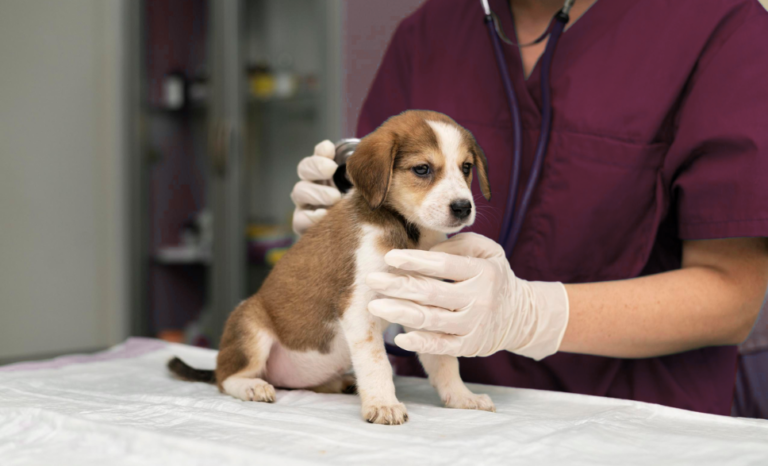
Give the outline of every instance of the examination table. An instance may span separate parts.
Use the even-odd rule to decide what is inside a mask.
[[[643,465],[672,464],[709,465],[738,464],[768,465],[768,421],[741,419],[696,413],[645,403],[543,391],[474,385],[472,390],[492,396],[498,413],[442,408],[437,395],[424,379],[396,378],[398,398],[407,406],[410,419],[404,426],[369,425],[361,419],[359,398],[351,395],[323,395],[300,390],[290,391],[278,390],[276,404],[244,402],[219,393],[213,385],[173,380],[164,365],[175,354],[196,366],[210,368],[214,365],[215,351],[135,337],[108,351],[92,355],[69,356],[51,360],[0,367],[0,464],[5,466],[26,464],[121,465],[146,465],[379,464],[388,466],[442,464],[524,464]]]

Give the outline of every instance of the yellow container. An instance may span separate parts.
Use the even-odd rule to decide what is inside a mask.
[[[260,99],[267,99],[273,96],[275,91],[275,80],[273,75],[270,73],[257,72],[250,76],[249,83],[250,91],[253,96]]]

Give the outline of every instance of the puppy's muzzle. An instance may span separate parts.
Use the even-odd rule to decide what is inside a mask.
[[[472,209],[472,205],[470,201],[466,199],[453,201],[450,205],[451,212],[453,216],[459,220],[463,220],[467,218],[470,214]]]

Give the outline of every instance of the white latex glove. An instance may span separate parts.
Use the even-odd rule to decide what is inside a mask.
[[[335,146],[331,141],[325,140],[315,146],[314,154],[301,160],[298,166],[298,173],[300,180],[294,187],[291,198],[296,207],[293,216],[293,228],[296,233],[301,235],[311,226],[320,220],[326,213],[328,208],[341,199],[341,192],[332,184],[331,180],[338,166],[334,160],[335,152]]]
[[[413,250],[392,250],[384,256],[388,265],[413,273],[398,275],[386,273],[370,273],[365,282],[376,292],[391,297],[370,301],[368,308],[372,314],[415,330],[395,337],[395,343],[402,348],[420,353],[441,354],[456,356],[488,356],[503,349],[538,360],[557,352],[568,322],[569,310],[567,293],[561,282],[530,282],[516,277],[512,271],[501,246],[486,237],[472,233],[463,233],[455,236],[427,251]],[[430,277],[453,280],[454,284]]]

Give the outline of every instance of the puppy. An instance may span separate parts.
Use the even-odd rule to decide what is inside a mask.
[[[390,119],[361,141],[347,164],[347,173],[355,189],[339,202],[284,255],[264,282],[259,292],[240,304],[229,316],[223,333],[215,373],[193,369],[175,357],[169,364],[170,370],[182,379],[215,382],[221,392],[246,401],[274,402],[276,387],[338,393],[354,388],[355,380],[347,374],[351,365],[356,376],[356,388],[362,403],[362,417],[373,424],[402,425],[408,418],[405,406],[396,399],[392,370],[385,351],[383,332],[388,323],[368,313],[367,304],[378,296],[366,286],[366,276],[372,272],[390,271],[383,258],[390,249],[428,249],[446,239],[446,233],[454,233],[475,222],[475,208],[471,191],[472,167],[476,167],[483,196],[491,199],[486,157],[470,133],[444,114],[428,111],[407,111]],[[460,379],[458,360],[453,357],[422,354],[418,356],[431,382],[447,407],[495,411],[489,396],[473,394]]]

